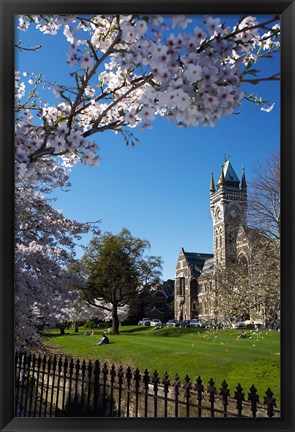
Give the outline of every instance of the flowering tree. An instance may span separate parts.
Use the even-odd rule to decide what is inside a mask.
[[[130,130],[136,126],[148,128],[157,115],[176,121],[179,126],[201,126],[214,125],[219,119],[234,112],[245,98],[263,104],[263,100],[241,92],[241,84],[246,81],[256,83],[263,79],[278,79],[278,75],[260,78],[252,65],[279,50],[279,29],[278,16],[260,24],[255,17],[245,17],[231,29],[217,18],[205,17],[202,28],[193,24],[192,19],[185,16],[170,16],[165,19],[161,16],[117,16],[99,16],[20,16],[18,29],[25,30],[34,25],[44,34],[55,35],[61,30],[69,43],[69,50],[66,61],[71,69],[72,84],[54,83],[53,91],[58,102],[53,106],[41,100],[37,90],[44,81],[41,74],[29,78],[27,84],[20,81],[20,73],[16,74],[17,93],[16,98],[16,163],[18,171],[35,171],[34,162],[41,159],[56,165],[56,156],[60,156],[68,164],[74,164],[78,161],[95,166],[99,162],[96,143],[90,139],[96,133],[110,130],[121,133],[127,142],[136,143]],[[26,94],[26,85],[32,86],[30,92]],[[263,105],[264,110],[272,109]],[[183,30],[189,27],[187,34]],[[16,46],[21,49],[20,43]]]
[[[243,17],[232,29],[217,18],[205,17],[199,25],[190,17],[180,16],[97,15],[93,16],[19,16],[18,29],[25,31],[33,25],[42,33],[52,36],[62,32],[70,45],[66,60],[69,66],[69,80],[65,83],[48,83],[42,73],[28,75],[16,70],[15,127],[16,206],[16,316],[18,341],[22,344],[37,339],[36,327],[39,315],[48,320],[57,315],[51,312],[65,300],[67,309],[70,292],[66,288],[66,268],[74,257],[75,241],[91,227],[67,220],[63,215],[53,209],[47,197],[55,187],[68,187],[69,170],[78,162],[92,166],[99,164],[98,148],[94,135],[109,130],[121,134],[127,144],[134,145],[137,141],[132,132],[135,127],[150,128],[157,115],[184,127],[213,125],[220,119],[235,112],[244,100],[259,103],[264,111],[273,109],[262,99],[242,91],[242,83],[279,79],[278,75],[260,77],[252,66],[279,50],[280,29],[277,16],[260,23],[253,17]],[[40,49],[40,45],[28,48],[17,42],[16,49],[21,52]],[[46,89],[54,94],[57,103],[52,104]]]
[[[26,193],[32,186],[18,180],[16,184],[15,204],[16,220],[15,229],[16,233],[15,294],[16,348],[21,349],[40,340],[40,336],[36,330],[40,327],[54,327],[66,321],[72,321],[81,311],[79,304],[79,291],[72,286],[74,281],[66,269],[75,258],[75,247],[81,238],[82,234],[91,231],[97,234],[96,224],[83,224],[66,219],[61,212],[53,208],[37,189],[31,194]],[[48,192],[48,183],[46,188]]]

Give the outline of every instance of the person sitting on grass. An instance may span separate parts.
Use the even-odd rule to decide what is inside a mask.
[[[105,331],[102,337],[97,344],[98,345],[109,344],[109,341],[108,336],[107,338]]]
[[[238,336],[237,335],[237,340],[244,338],[246,338],[246,333],[243,331],[242,330]]]

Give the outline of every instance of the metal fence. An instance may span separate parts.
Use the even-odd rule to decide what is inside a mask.
[[[218,390],[212,378],[206,387],[199,376],[193,383],[188,375],[182,383],[177,374],[171,382],[167,373],[161,380],[156,370],[152,375],[146,370],[142,373],[137,369],[132,371],[130,367],[125,368],[105,363],[75,360],[56,356],[52,357],[23,353],[15,353],[15,416],[26,417],[170,417],[280,417],[280,410],[276,408],[276,401],[271,390],[267,390],[261,404],[254,384],[246,394],[239,383],[232,396],[225,380],[221,385]]]

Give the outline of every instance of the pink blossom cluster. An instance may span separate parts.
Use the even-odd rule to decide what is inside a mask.
[[[19,18],[19,29],[26,30],[32,25],[45,34],[54,35],[61,30],[69,43],[69,50],[66,60],[69,64],[75,83],[71,89],[58,84],[53,87],[54,96],[62,101],[53,107],[40,104],[39,118],[43,120],[43,126],[34,127],[28,122],[25,135],[17,120],[17,130],[22,136],[16,138],[17,152],[17,163],[29,163],[37,157],[57,155],[66,158],[69,164],[81,161],[92,166],[99,163],[96,143],[87,141],[89,136],[104,130],[122,131],[127,127],[133,128],[139,125],[143,128],[149,128],[157,115],[175,121],[180,127],[213,125],[220,119],[237,111],[245,95],[241,87],[248,65],[258,61],[262,50],[275,51],[279,49],[279,23],[275,24],[267,33],[262,32],[256,17],[245,17],[232,29],[222,23],[220,19],[207,16],[198,24],[192,16],[177,16],[104,16],[36,16]],[[24,97],[25,88],[18,80],[18,97]],[[23,110],[18,120],[24,117],[29,104],[22,106]],[[44,148],[38,154],[38,145]],[[29,141],[25,143],[24,134]],[[70,159],[69,154],[76,154]]]

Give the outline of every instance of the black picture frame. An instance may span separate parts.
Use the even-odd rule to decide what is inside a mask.
[[[0,182],[0,205],[1,240],[0,244],[1,296],[0,300],[1,314],[1,342],[0,421],[1,431],[9,432],[16,431],[79,431],[96,430],[102,432],[107,431],[168,431],[172,432],[189,430],[208,431],[279,431],[290,432],[295,430],[295,391],[294,368],[295,361],[294,350],[295,345],[294,318],[295,259],[294,254],[295,238],[294,234],[295,158],[294,114],[295,98],[294,78],[295,74],[295,7],[294,0],[250,0],[246,1],[232,0],[221,1],[215,0],[200,1],[196,0],[181,1],[177,0],[151,0],[147,1],[133,0],[111,1],[107,0],[85,1],[70,0],[52,1],[24,1],[0,0],[1,27],[1,103],[0,107],[1,129],[0,156],[1,171]],[[14,14],[34,14],[83,13],[155,13],[159,14],[176,13],[217,14],[280,14],[282,28],[281,75],[281,130],[282,230],[281,269],[282,289],[281,304],[282,308],[281,329],[281,384],[282,388],[281,407],[281,418],[229,419],[192,419],[178,418],[159,419],[75,418],[14,418],[14,244],[14,170],[13,133],[14,115],[13,111],[14,83]]]

